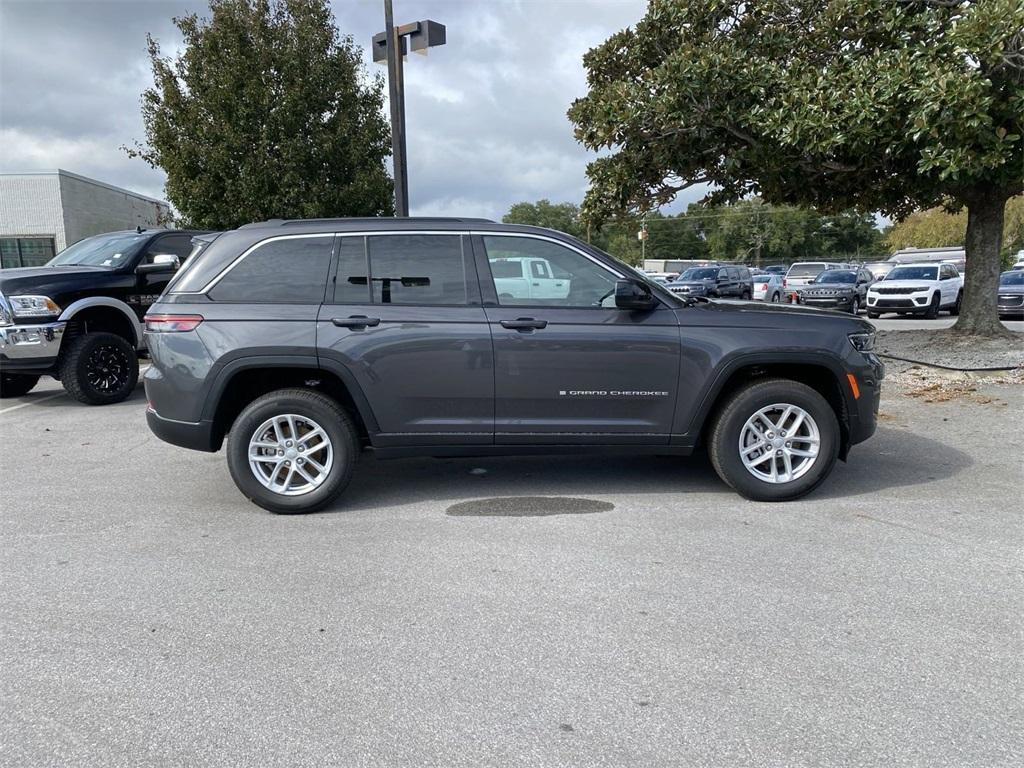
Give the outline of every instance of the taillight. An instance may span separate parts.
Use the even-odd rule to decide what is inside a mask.
[[[200,315],[151,314],[147,314],[144,319],[147,332],[185,332],[194,330],[205,319]]]
[[[788,287],[788,280],[784,278],[782,284],[784,288],[787,287]]]
[[[767,283],[763,283],[761,286],[761,290],[767,291],[769,286],[769,284]]]

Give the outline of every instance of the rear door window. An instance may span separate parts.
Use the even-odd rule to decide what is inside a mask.
[[[225,273],[207,292],[211,300],[223,302],[317,304],[323,301],[333,245],[333,235],[309,237],[288,237],[269,240],[257,246]]]
[[[455,306],[468,304],[466,258],[461,235],[404,234],[371,236],[367,238],[373,303],[404,305],[438,305]]]
[[[334,287],[334,303],[343,304],[367,304],[371,301],[368,277],[369,273],[366,251],[366,238],[362,236],[339,237],[339,254],[338,267]]]

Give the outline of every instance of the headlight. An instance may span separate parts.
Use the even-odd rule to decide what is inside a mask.
[[[50,297],[33,295],[9,296],[9,300],[14,316],[19,318],[48,317],[57,316],[61,313],[61,309]]]
[[[873,351],[875,343],[875,332],[865,332],[863,333],[853,333],[848,336],[852,345],[860,352],[869,352]]]

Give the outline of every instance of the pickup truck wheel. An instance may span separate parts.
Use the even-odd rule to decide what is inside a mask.
[[[110,404],[123,401],[131,395],[137,385],[139,370],[137,355],[134,346],[124,338],[115,334],[97,332],[74,337],[62,352],[58,365],[61,382],[69,395],[83,403],[97,405]]]
[[[769,379],[749,384],[731,395],[719,412],[710,434],[709,454],[715,470],[724,481],[745,498],[760,501],[784,501],[799,498],[816,488],[832,470],[839,452],[840,434],[836,414],[822,395],[807,385],[788,379]]]
[[[350,481],[359,450],[356,428],[348,414],[332,399],[316,391],[296,388],[275,391],[256,399],[245,408],[231,427],[227,455],[230,473],[239,490],[254,503],[275,513],[303,513],[322,508],[337,498]]]
[[[857,316],[860,310],[860,302],[858,296],[853,296],[852,303],[850,311],[852,315]]]
[[[746,301],[750,301],[751,299],[751,293],[746,291],[744,291],[741,296],[741,299]]]
[[[26,394],[33,389],[38,382],[40,377],[39,375],[4,373],[0,375],[0,398],[5,398],[18,397]]]
[[[932,300],[927,310],[924,315],[926,319],[934,319],[938,317],[940,308],[941,298],[937,291],[933,296]]]

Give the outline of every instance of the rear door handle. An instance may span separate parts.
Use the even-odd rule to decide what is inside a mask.
[[[372,318],[365,316],[355,315],[347,318],[333,318],[332,323],[337,327],[343,327],[353,329],[362,329],[368,327],[374,327],[380,324],[380,318]]]
[[[532,318],[518,318],[514,320],[506,320],[500,321],[501,326],[507,329],[514,329],[524,331],[546,328],[547,320],[539,320]]]

